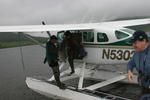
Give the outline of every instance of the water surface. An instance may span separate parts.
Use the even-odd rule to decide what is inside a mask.
[[[28,88],[25,82],[26,75],[27,76],[39,76],[50,77],[51,75],[51,70],[48,66],[47,64],[43,64],[43,60],[45,56],[45,49],[37,45],[33,46],[27,46],[20,48],[21,47],[2,49],[0,49],[0,100],[53,100],[35,92]],[[22,48],[22,52],[23,56],[22,57],[21,54],[21,50]],[[23,62],[21,59],[23,57]],[[24,62],[24,67],[23,65]]]

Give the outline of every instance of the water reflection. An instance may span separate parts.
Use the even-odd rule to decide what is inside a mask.
[[[40,47],[41,46],[26,46],[22,48],[23,52],[23,59],[25,66],[25,70],[23,70],[23,68],[21,60],[20,49],[19,47],[15,48],[4,49],[0,49],[0,88],[0,100],[50,100],[50,99],[35,92],[34,92],[26,86],[25,81],[25,77],[28,76],[41,76],[50,77],[51,75],[51,69],[45,64],[43,64],[43,60],[45,56],[45,49]]]

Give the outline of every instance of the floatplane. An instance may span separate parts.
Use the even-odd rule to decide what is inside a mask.
[[[108,65],[108,64],[116,66],[116,64],[127,63],[127,62],[132,56],[134,52],[132,47],[131,46],[128,42],[135,30],[127,28],[129,27],[127,26],[132,26],[149,24],[150,22],[150,17],[145,19],[128,20],[120,21],[105,22],[97,23],[90,23],[78,24],[56,25],[40,25],[18,26],[1,26],[0,28],[0,32],[40,32],[45,31],[49,32],[53,31],[57,31],[57,36],[60,41],[64,40],[63,39],[63,36],[65,31],[70,31],[75,37],[79,37],[79,38],[83,45],[86,52],[87,52],[87,56],[82,59],[78,60],[82,63],[75,69],[75,74],[68,76],[69,70],[63,71],[61,74],[61,79],[63,82],[67,82],[69,80],[77,80],[74,82],[77,82],[76,86],[72,86],[67,84],[68,85],[67,89],[63,90],[59,89],[55,84],[54,78],[53,76],[49,79],[45,80],[31,77],[26,77],[26,83],[28,87],[37,92],[44,95],[49,97],[62,99],[69,100],[123,100],[127,100],[127,98],[125,98],[101,92],[97,92],[96,90],[100,88],[116,82],[119,81],[126,79],[126,73],[116,72],[118,71],[112,71],[100,70],[101,66],[104,65]],[[90,85],[86,86],[84,84],[85,79],[102,80],[103,80]],[[60,63],[60,69],[67,64],[63,61],[61,62]],[[87,64],[95,64],[100,66],[90,66]],[[99,94],[101,95],[96,95]]]

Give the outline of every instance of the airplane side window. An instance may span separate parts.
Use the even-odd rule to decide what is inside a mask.
[[[83,42],[94,42],[94,32],[83,32]]]
[[[108,42],[108,38],[106,34],[104,33],[97,33],[97,42]]]
[[[57,32],[58,42],[61,43],[63,41],[64,37],[64,31],[59,31],[61,32]]]
[[[115,31],[115,34],[117,39],[121,39],[129,36],[129,35],[120,31]]]

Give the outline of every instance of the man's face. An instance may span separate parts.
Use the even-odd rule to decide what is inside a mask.
[[[58,41],[56,39],[52,39],[51,41],[52,43],[56,43]]]
[[[65,37],[67,39],[71,37],[68,35],[64,35],[64,39]]]
[[[142,40],[144,41],[137,41],[132,44],[132,45],[137,52],[143,51],[145,48],[147,44],[146,39]]]

